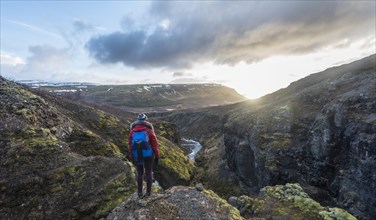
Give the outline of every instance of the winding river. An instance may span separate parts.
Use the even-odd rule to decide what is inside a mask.
[[[188,156],[193,162],[195,159],[195,157],[200,150],[202,149],[202,145],[199,142],[189,139],[182,138],[182,143],[181,145],[185,147],[187,147],[192,150],[191,151],[188,155]]]

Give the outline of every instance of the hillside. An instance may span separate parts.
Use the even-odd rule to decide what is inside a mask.
[[[217,84],[146,84],[144,85],[75,85],[54,86],[44,85],[38,87],[41,89],[46,90],[75,100],[98,105],[103,105],[124,110],[131,112],[143,111],[144,112],[162,112],[180,109],[193,109],[211,106],[224,105],[239,102],[247,99],[240,95],[233,89]]]
[[[376,69],[375,64],[376,54],[358,61],[314,74],[293,83],[288,87],[254,101],[249,101],[221,107],[214,107],[192,112],[186,111],[177,112],[163,118],[176,124],[183,135],[194,137],[202,142],[203,148],[196,160],[197,170],[196,178],[221,195],[225,196],[247,194],[255,194],[263,187],[269,185],[292,183],[300,183],[311,196],[322,204],[342,207],[361,219],[376,219],[376,193],[376,158]]]
[[[129,127],[132,118],[118,118],[112,115],[96,109],[38,91],[31,90],[26,87],[6,80],[0,77],[0,141],[0,191],[0,219],[96,219],[106,216],[114,207],[134,193],[136,189],[135,182],[134,166],[126,159],[127,153],[127,142]],[[156,175],[162,186],[167,187],[178,184],[184,185],[188,184],[193,169],[193,165],[176,144],[170,141],[174,129],[167,123],[157,122],[156,127],[162,157]],[[169,154],[165,153],[168,149]]]

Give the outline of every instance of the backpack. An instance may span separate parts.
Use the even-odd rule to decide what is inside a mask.
[[[139,164],[140,165],[144,163],[144,158],[151,157],[153,153],[153,151],[149,142],[149,139],[148,134],[150,130],[146,130],[148,131],[142,131],[134,132],[132,138],[132,153],[138,165]]]

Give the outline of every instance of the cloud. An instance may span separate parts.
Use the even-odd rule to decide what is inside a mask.
[[[173,74],[173,78],[178,77],[183,77],[192,76],[192,73],[178,72],[174,72]]]
[[[178,78],[173,80],[169,83],[176,84],[189,84],[204,83],[205,81],[199,79],[193,78]]]
[[[12,80],[15,79],[15,76],[20,73],[23,69],[25,65],[25,63],[24,59],[19,56],[2,51],[1,50],[0,57],[0,75]]]
[[[154,21],[154,26],[136,29],[132,28],[108,34],[91,37],[86,46],[91,56],[101,63],[122,63],[127,66],[138,68],[164,67],[173,68],[190,68],[196,63],[212,62],[218,64],[226,64],[233,65],[243,61],[247,63],[256,62],[275,55],[291,55],[308,54],[329,46],[338,45],[338,42],[351,42],[375,34],[375,2],[325,1],[248,1],[202,2],[198,3],[186,2],[161,1],[153,3],[150,9],[151,21]]]
[[[29,50],[32,54],[33,55],[28,58],[28,62],[27,62],[29,67],[35,69],[44,69],[55,70],[61,67],[69,58],[70,57],[67,51],[67,49],[61,49],[48,45],[38,45],[36,46],[31,46],[30,45]]]
[[[29,51],[33,54],[25,60],[18,56],[8,54],[4,52],[1,52],[1,71],[5,76],[13,78],[22,79],[49,79],[56,78],[56,74],[62,71],[64,66],[70,58],[67,49],[62,49],[56,48],[50,45],[39,45],[35,46],[30,46]]]
[[[0,54],[1,65],[9,65],[13,66],[25,64],[25,62],[21,57],[17,56],[1,51]]]

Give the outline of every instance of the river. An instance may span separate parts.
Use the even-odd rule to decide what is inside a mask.
[[[182,143],[181,145],[190,149],[191,151],[188,155],[189,158],[193,161],[194,161],[197,154],[202,148],[202,146],[199,142],[189,139],[182,138]]]

